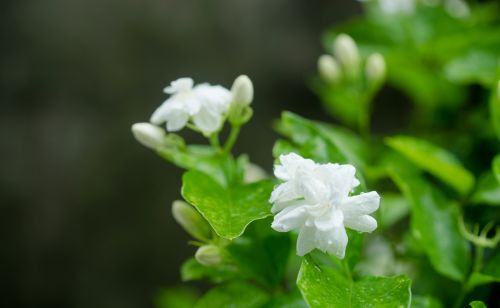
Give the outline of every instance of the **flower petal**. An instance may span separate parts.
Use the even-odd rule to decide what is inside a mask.
[[[346,198],[342,204],[341,203],[341,208],[346,216],[346,217],[350,217],[369,214],[375,212],[379,207],[380,201],[380,197],[377,192],[374,191],[366,193],[363,193],[359,195]]]
[[[362,216],[352,217],[346,217],[344,221],[344,225],[349,228],[360,232],[370,232],[374,231],[377,227],[377,221],[372,217],[368,215],[360,215]]]
[[[338,227],[326,232],[318,232],[317,236],[319,244],[319,249],[323,251],[336,256],[341,259],[343,259],[345,255],[346,245],[347,247],[348,239],[347,234],[344,227]]]
[[[188,114],[181,110],[173,110],[167,114],[165,119],[167,123],[167,130],[171,132],[181,130],[186,124],[189,118]]]
[[[303,256],[311,251],[316,248],[316,242],[315,238],[316,232],[315,228],[306,226],[303,226],[300,231],[299,234],[297,241],[297,246],[296,248],[298,257],[299,256]]]
[[[195,125],[197,127],[203,132],[207,134],[213,133],[214,132],[219,128],[221,120],[221,116],[208,111],[206,108],[202,107],[197,114],[196,114],[192,117]]]
[[[294,205],[296,206],[291,206],[284,209],[274,217],[274,220],[272,224],[273,229],[279,232],[287,232],[294,229],[300,228],[305,222],[308,216],[305,207],[302,205]]]

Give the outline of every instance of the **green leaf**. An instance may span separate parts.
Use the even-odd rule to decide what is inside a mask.
[[[207,174],[197,171],[189,171],[184,174],[183,179],[182,194],[184,198],[198,210],[209,223],[217,234],[222,237],[228,239],[233,239],[241,235],[245,229],[252,221],[264,218],[271,215],[268,200],[274,185],[272,181],[266,180],[244,185],[245,184],[235,184],[229,187],[224,187]]]
[[[470,304],[471,307],[474,308],[487,308],[487,306],[481,301],[472,301]]]
[[[278,131],[289,138],[295,147],[301,149],[302,154],[313,159],[318,162],[323,162],[350,163],[361,168],[367,165],[367,157],[369,150],[362,140],[353,133],[345,129],[324,123],[308,120],[290,112],[283,112],[278,128]],[[279,147],[292,149],[289,142],[286,148],[282,143]]]
[[[236,275],[236,268],[225,264],[222,264],[218,266],[212,266],[208,267],[201,264],[194,258],[190,258],[183,263],[181,267],[181,277],[182,281],[194,281],[198,280],[207,279],[212,282],[219,283],[228,280],[232,278]]]
[[[198,296],[197,292],[190,288],[184,287],[174,287],[176,288],[171,288],[160,291],[155,297],[155,308],[189,308],[193,307],[197,300]]]
[[[447,76],[451,81],[466,84],[478,83],[486,86],[490,86],[494,83],[496,75],[496,69],[498,61],[498,56],[493,53],[487,52],[483,50],[470,50],[466,55],[455,59],[445,67],[445,72]]]
[[[500,184],[496,177],[490,170],[480,176],[475,190],[470,199],[472,203],[477,204],[484,204],[494,206],[500,206]]]
[[[488,275],[478,272],[473,272],[469,279],[467,287],[472,290],[473,289],[478,286],[487,284],[495,282],[500,282],[500,277],[496,277]]]
[[[411,226],[414,234],[421,244],[429,258],[432,265],[437,272],[449,278],[459,281],[463,281],[468,273],[470,261],[470,256],[467,242],[460,234],[458,225],[459,213],[457,205],[446,198],[443,193],[424,180],[419,178],[415,175],[410,177],[403,174],[391,174],[394,180],[411,204]]]
[[[465,169],[455,157],[445,150],[423,140],[407,136],[395,136],[397,137],[387,138],[386,142],[390,147],[404,156],[420,168],[430,173],[462,194],[468,193],[472,188],[474,184],[474,177],[472,173]]]
[[[271,221],[266,219],[256,222],[248,229],[244,235],[234,240],[227,248],[232,258],[243,272],[250,278],[269,288],[275,287],[283,281],[288,258],[291,247],[291,240],[288,233],[278,233],[271,229]]]
[[[365,277],[355,282],[349,280],[337,271],[331,268],[314,264],[311,258],[304,258],[298,277],[297,284],[303,296],[310,307],[369,307],[386,308],[399,307],[409,307],[411,299],[411,281],[407,276],[383,277],[375,277],[371,276]]]
[[[265,304],[269,299],[269,295],[261,289],[249,283],[235,281],[230,283],[224,284],[211,289],[196,303],[195,308],[215,308],[213,307],[222,308],[250,308],[259,307]]]

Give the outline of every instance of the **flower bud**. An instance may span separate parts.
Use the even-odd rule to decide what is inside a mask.
[[[165,143],[165,138],[166,134],[164,130],[158,126],[147,123],[134,123],[131,129],[134,136],[138,142],[151,149],[156,149],[161,146]]]
[[[248,76],[244,75],[240,75],[240,76],[236,78],[233,84],[231,89],[232,99],[232,103],[244,105],[248,105],[252,102],[253,98],[253,85],[251,81]]]
[[[339,81],[341,77],[341,73],[340,66],[337,60],[331,56],[329,55],[323,55],[319,57],[318,62],[318,70],[320,75],[324,80],[335,83]]]
[[[231,104],[229,108],[228,117],[229,122],[235,125],[240,126],[245,123],[249,121],[253,114],[252,108],[249,106],[253,99],[253,85],[250,79],[245,75],[239,75],[234,82],[231,89],[232,99]]]
[[[221,263],[223,258],[222,257],[222,253],[220,248],[214,245],[204,245],[204,246],[199,247],[195,254],[195,259],[201,264],[207,266],[215,266]]]
[[[345,34],[339,34],[334,43],[334,53],[336,57],[340,62],[348,76],[354,78],[358,76],[360,64],[360,57],[359,53],[358,48],[355,42],[349,35]]]
[[[185,202],[178,200],[173,202],[172,207],[172,213],[175,220],[182,226],[184,230],[196,239],[203,241],[208,241],[211,237],[211,228],[205,220],[198,211],[191,206]]]
[[[368,57],[365,70],[366,70],[366,77],[369,83],[376,85],[382,83],[386,76],[386,66],[385,61],[382,55],[378,53],[374,53]]]

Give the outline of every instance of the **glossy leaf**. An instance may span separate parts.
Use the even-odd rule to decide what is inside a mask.
[[[429,183],[415,176],[411,177],[393,174],[393,178],[411,204],[411,226],[414,234],[421,244],[429,258],[431,263],[436,271],[454,280],[460,281],[464,280],[469,270],[470,258],[467,241],[460,234],[458,225],[459,213],[457,205],[446,198],[442,193]]]
[[[218,235],[224,238],[231,239],[238,237],[243,233],[248,224],[255,220],[261,219],[271,215],[268,200],[274,185],[273,181],[266,180],[252,183],[247,185],[241,184],[235,184],[230,187],[224,187],[207,174],[197,171],[189,171],[184,174],[183,179],[182,195],[189,203],[196,207]]]
[[[474,178],[473,174],[463,167],[459,161],[451,154],[447,151],[423,140],[407,136],[398,136],[386,139],[386,143],[392,148],[404,156],[419,167],[435,176],[462,194],[468,193],[472,188],[474,184]]]
[[[249,278],[259,282],[262,285],[272,288],[277,286],[283,281],[288,258],[291,247],[291,240],[288,233],[280,233],[276,232],[270,228],[271,222],[267,219],[255,223],[250,227],[244,235],[234,240],[227,248],[232,258],[235,262],[240,270]]]
[[[320,307],[376,307],[380,308],[399,307],[409,307],[411,299],[411,281],[407,276],[384,277],[376,277],[368,276],[354,282],[346,278],[339,272],[329,267],[317,265],[311,258],[304,258],[297,282],[297,284],[305,300],[311,308]]]
[[[269,299],[269,295],[263,290],[249,283],[236,281],[235,281],[215,287],[210,290],[196,303],[195,308],[209,308],[220,307],[243,308],[250,308],[259,307],[265,304]]]
[[[320,162],[350,163],[358,167],[362,167],[366,165],[367,157],[369,150],[360,138],[351,132],[345,129],[324,123],[309,120],[299,116],[290,112],[284,112],[279,123],[278,131],[289,138],[295,146],[304,151],[306,156]]]

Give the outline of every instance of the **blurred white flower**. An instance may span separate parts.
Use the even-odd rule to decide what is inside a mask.
[[[281,165],[275,165],[275,176],[284,182],[276,187],[271,196],[270,201],[273,205],[271,210],[275,215],[272,228],[280,232],[287,232],[293,230],[299,230],[297,245],[297,255],[302,256],[316,248],[343,259],[348,240],[345,227],[361,232],[371,232],[376,229],[377,223],[375,219],[368,215],[378,209],[380,198],[376,192],[365,193],[355,196],[349,196],[350,192],[360,183],[355,177],[355,169],[352,165],[326,164],[318,164],[309,159],[305,159],[294,153],[280,156]]]
[[[468,5],[465,1],[461,0],[445,0],[444,6],[449,15],[456,18],[462,18],[466,17],[470,15],[470,9]]]
[[[390,15],[399,14],[412,14],[415,12],[416,2],[415,0],[379,0],[379,6],[381,10],[385,13]]]
[[[319,73],[322,78],[327,81],[335,83],[339,81],[341,78],[342,71],[341,73],[340,65],[336,59],[330,55],[321,55],[318,60],[317,64]]]
[[[131,129],[134,136],[140,143],[147,147],[151,149],[155,149],[161,146],[165,143],[165,139],[166,135],[164,129],[149,123],[136,123],[132,125]]]
[[[177,131],[182,129],[191,120],[194,125],[205,135],[209,135],[219,129],[222,124],[225,112],[227,112],[231,98],[231,93],[224,87],[217,85],[213,86],[206,83],[197,85],[193,87],[194,81],[190,78],[181,78],[172,82],[169,86],[164,89],[164,92],[172,95],[160,107],[155,110],[150,120],[153,124],[159,125],[166,122],[168,131]]]
[[[334,42],[333,49],[336,58],[340,63],[344,71],[349,77],[354,78],[358,75],[360,67],[360,60],[361,60],[358,48],[356,43],[351,36],[343,33],[337,36]]]

